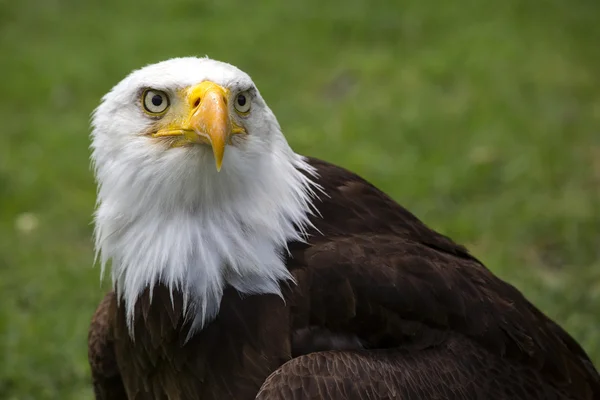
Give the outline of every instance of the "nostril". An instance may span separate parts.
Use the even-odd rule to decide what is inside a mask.
[[[200,102],[200,101],[199,97],[198,100],[197,98],[193,104],[194,109],[195,108],[199,106]]]

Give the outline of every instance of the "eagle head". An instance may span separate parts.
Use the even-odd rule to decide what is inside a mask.
[[[216,314],[224,286],[230,285],[245,293],[280,293],[279,282],[291,278],[282,260],[287,243],[292,240],[302,240],[304,228],[308,224],[314,185],[310,178],[314,171],[301,156],[292,151],[281,131],[278,121],[247,74],[232,65],[207,58],[188,57],[172,59],[144,67],[131,73],[104,96],[92,119],[92,161],[98,188],[97,209],[95,215],[95,242],[102,269],[111,260],[113,283],[119,296],[126,304],[130,326],[134,318],[134,304],[143,290],[161,283],[183,295],[186,316],[192,319],[196,329]]]

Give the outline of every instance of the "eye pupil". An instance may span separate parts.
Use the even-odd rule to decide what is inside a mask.
[[[246,97],[243,95],[238,95],[237,99],[238,105],[243,106],[246,104]]]
[[[151,101],[154,106],[159,106],[163,103],[163,99],[161,95],[157,94],[156,94],[152,97]]]

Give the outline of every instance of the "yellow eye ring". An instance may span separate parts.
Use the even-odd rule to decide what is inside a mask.
[[[141,98],[143,107],[145,112],[153,116],[159,116],[165,113],[168,108],[170,104],[169,97],[165,92],[153,89],[146,89],[143,93]]]
[[[251,96],[248,91],[244,91],[237,94],[234,100],[234,107],[237,112],[243,115],[245,115],[249,113],[251,106]]]

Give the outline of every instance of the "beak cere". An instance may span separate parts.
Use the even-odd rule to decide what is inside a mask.
[[[228,91],[222,87],[212,82],[206,81],[196,86],[189,89],[188,96],[189,103],[192,108],[187,126],[196,133],[199,137],[195,138],[194,142],[208,142],[212,148],[216,164],[217,172],[221,169],[225,148],[229,141],[232,131],[232,124],[229,116],[228,107]]]

